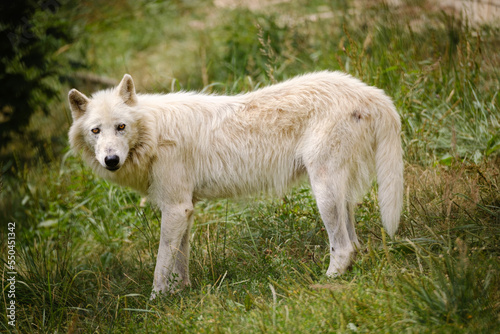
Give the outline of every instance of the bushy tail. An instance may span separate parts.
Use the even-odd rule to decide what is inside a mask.
[[[391,101],[389,105],[384,103],[384,110],[379,110],[379,116],[375,124],[376,146],[376,152],[375,156],[378,187],[378,195],[379,203],[383,225],[392,239],[398,227],[403,203],[403,193],[404,189],[403,180],[403,167],[402,150],[400,134],[401,126],[400,118]]]

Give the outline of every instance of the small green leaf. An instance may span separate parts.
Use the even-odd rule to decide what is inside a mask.
[[[439,160],[439,164],[447,166],[450,166],[454,159],[450,154],[446,154]]]

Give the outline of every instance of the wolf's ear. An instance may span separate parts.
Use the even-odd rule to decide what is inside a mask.
[[[118,86],[117,89],[118,93],[122,99],[126,104],[131,106],[136,104],[137,100],[134,83],[132,78],[129,74],[125,74],[122,80]]]
[[[82,116],[85,112],[86,111],[89,100],[86,96],[77,90],[75,89],[71,89],[68,95],[69,103],[72,114],[73,120],[75,120]]]

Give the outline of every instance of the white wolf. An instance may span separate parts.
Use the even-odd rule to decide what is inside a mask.
[[[366,192],[376,172],[382,221],[391,238],[398,227],[403,199],[403,165],[400,133],[401,123],[392,101],[383,92],[343,73],[325,71],[305,75],[249,93],[233,96],[221,96],[182,92],[162,95],[136,94],[132,78],[127,74],[115,89],[96,92],[90,99],[75,89],[69,91],[69,103],[74,121],[68,134],[72,149],[80,153],[96,174],[118,184],[130,187],[149,197],[162,211],[160,242],[154,276],[152,299],[159,292],[172,291],[177,284],[181,286],[190,284],[188,267],[190,230],[193,223],[193,206],[198,199],[227,197],[272,190],[281,193],[301,175],[307,174],[330,241],[330,263],[326,275],[333,276],[344,273],[350,265],[358,242],[355,230],[354,208],[357,201]]]

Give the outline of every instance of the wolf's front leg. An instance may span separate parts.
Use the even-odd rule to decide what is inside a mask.
[[[185,286],[190,284],[188,262],[189,264],[189,235],[193,220],[193,203],[184,203],[186,204],[167,205],[162,208],[162,216],[160,240],[156,266],[154,274],[153,292],[150,299],[154,299],[158,293],[165,292],[174,292],[176,288]]]

